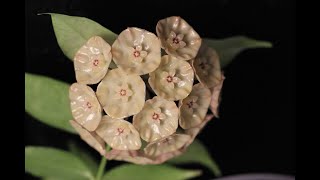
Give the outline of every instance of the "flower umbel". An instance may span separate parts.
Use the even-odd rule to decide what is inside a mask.
[[[202,128],[218,113],[219,98],[224,78],[221,72],[217,52],[203,44],[199,34],[181,17],[173,16],[161,20],[157,23],[156,30],[158,36],[146,30],[135,27],[128,28],[121,32],[111,46],[100,37],[96,36],[89,38],[87,43],[80,48],[75,57],[75,70],[77,83],[72,84],[69,93],[72,113],[74,120],[69,121],[80,135],[82,139],[108,159],[121,160],[139,164],[159,164],[184,152],[193,141]],[[113,60],[118,68],[111,69],[108,64]],[[86,84],[98,84],[96,92]],[[113,149],[107,153],[105,149],[105,143]],[[208,114],[209,107],[214,114]],[[166,53],[161,54],[161,47]],[[199,82],[195,82],[195,75]],[[175,101],[179,101],[178,107]],[[143,145],[143,141],[148,144]],[[130,120],[132,116],[132,124]]]

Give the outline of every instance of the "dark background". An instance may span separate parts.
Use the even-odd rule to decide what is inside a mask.
[[[257,39],[271,41],[275,47],[271,49],[256,49],[245,51],[238,56],[225,70],[226,81],[223,88],[222,101],[220,108],[220,118],[209,123],[198,137],[206,146],[221,168],[225,175],[252,172],[268,172],[295,175],[296,170],[295,159],[296,116],[295,83],[295,41],[295,1],[262,0],[258,1],[240,1],[220,0],[203,2],[199,1],[188,2],[183,0],[167,3],[163,1],[151,1],[147,2],[137,1],[95,1],[73,0],[66,1],[34,0],[30,1],[25,0],[25,35],[26,67],[24,71],[48,76],[68,82],[73,83],[75,79],[72,62],[64,56],[57,43],[49,16],[37,16],[37,13],[52,12],[87,17],[110,29],[115,33],[119,33],[127,27],[134,26],[146,29],[154,33],[156,24],[162,18],[174,15],[178,15],[185,19],[202,37],[217,38],[223,38],[235,35],[245,35]],[[26,113],[25,118],[25,145],[42,145],[62,148],[66,148],[67,139],[79,140],[78,136],[68,134],[49,127],[34,119]],[[79,141],[80,145],[99,159],[95,152]],[[203,179],[212,177],[209,171],[203,168],[205,172]],[[111,161],[108,166],[113,167],[121,163]],[[198,168],[202,166],[192,165],[187,167]],[[26,178],[32,177],[26,174]]]

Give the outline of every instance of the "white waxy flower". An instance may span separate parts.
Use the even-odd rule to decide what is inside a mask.
[[[193,82],[194,78],[194,73],[192,68],[188,62],[181,60],[177,59],[172,56],[166,55],[162,57],[160,66],[153,72],[149,74],[149,79],[148,81],[151,87],[157,95],[169,100],[179,100],[184,98],[188,96],[192,89]]]
[[[118,37],[112,45],[112,49],[113,59],[117,66],[122,69],[126,72],[130,74],[134,74],[141,75],[146,74],[155,70],[159,66],[161,58],[161,52],[160,41],[156,35],[152,33],[142,29],[134,27],[128,28],[120,33]]]
[[[214,118],[214,115],[212,114],[207,114],[201,124],[199,124],[199,125],[185,130],[185,133],[191,136],[191,139],[187,142],[186,147],[190,145],[191,143],[192,145],[192,143],[196,137],[198,135],[208,122]]]
[[[101,138],[106,141],[108,145],[114,149],[121,150],[135,150],[140,149],[141,145],[141,142],[140,137],[138,132],[131,123],[122,119],[114,119],[106,115],[107,116],[103,116],[102,120],[97,129],[96,132]]]
[[[144,150],[144,151],[148,158],[149,157],[153,159],[165,154],[176,151],[184,147],[186,144],[191,138],[189,135],[183,134],[172,134],[174,135],[157,140],[159,141],[152,142],[145,147]]]
[[[203,85],[199,83],[195,85],[194,84],[192,91],[189,96],[181,101],[179,106],[180,110],[180,115],[179,122],[180,126],[184,129],[188,129],[196,126],[200,124],[204,121],[208,109],[210,104],[211,97],[211,93],[209,89]]]
[[[99,101],[103,107],[104,111],[111,117],[116,118],[124,118],[136,114],[141,111],[144,105],[145,101],[145,85],[143,81],[140,76],[132,74],[128,74],[124,72],[121,69],[117,68],[116,69],[110,70],[104,78],[100,83],[97,88],[97,92],[96,93]]]
[[[161,46],[166,52],[166,53],[175,57],[182,60],[189,60],[195,57],[200,47],[202,40],[198,34],[185,20],[180,17],[176,16],[172,16],[161,20],[157,23],[156,30],[157,34],[161,41]]]
[[[76,53],[74,59],[74,65],[77,82],[83,84],[95,84],[101,81],[101,80],[106,74],[112,58],[111,51],[111,46],[100,37],[98,36],[94,36],[89,39]]]
[[[176,105],[173,101],[169,101],[160,97],[156,96],[152,99],[147,100],[141,112],[140,112],[133,117],[133,124],[139,132],[142,139],[148,142],[156,141],[157,140],[170,135],[174,133],[178,126],[178,121],[179,111]]]
[[[73,120],[71,120],[69,121],[71,125],[79,134],[81,138],[82,139],[88,144],[95,149],[102,155],[104,155],[106,151],[105,148],[105,143],[101,137],[100,137],[94,132],[90,132],[84,128],[79,124],[75,121]]]
[[[203,43],[201,46],[199,51],[196,57],[191,62],[192,65],[194,69],[195,73],[196,76],[199,81],[200,82],[205,85],[209,88],[213,87],[219,84],[222,78],[222,74],[221,71],[219,58],[217,52]]]
[[[212,93],[210,105],[210,108],[213,113],[215,117],[219,117],[218,108],[219,108],[221,93],[222,88],[223,84],[223,83],[225,79],[224,75],[222,75],[222,79],[218,85],[210,89]]]
[[[112,149],[112,150],[106,153],[105,157],[110,160],[114,160],[125,161],[130,162],[136,164],[154,164],[154,162],[150,159],[144,156],[144,154],[140,152],[142,151],[136,150],[120,150]]]
[[[69,96],[73,118],[82,126],[88,130],[90,131],[94,131],[96,129],[100,122],[102,117],[102,109],[100,103],[99,103],[95,93],[89,86],[82,84],[76,83],[74,83],[70,86],[69,91]]]

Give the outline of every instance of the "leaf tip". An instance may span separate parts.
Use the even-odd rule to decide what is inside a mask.
[[[43,15],[51,15],[53,13],[37,13],[38,16]]]
[[[197,169],[195,170],[194,170],[186,172],[186,174],[185,174],[187,178],[194,178],[202,175],[203,171],[202,173],[202,170]]]
[[[274,45],[270,42],[266,41],[260,41],[260,43],[259,44],[261,48],[272,48],[273,46]]]

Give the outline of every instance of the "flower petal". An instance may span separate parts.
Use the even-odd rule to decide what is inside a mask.
[[[175,87],[173,82],[169,82],[171,83],[167,82],[166,88],[170,90],[174,89],[174,87]]]
[[[159,119],[163,120],[164,118],[165,120],[166,116],[164,113],[160,113],[159,115]]]
[[[161,113],[161,109],[158,107],[154,109],[155,113],[160,114]]]
[[[184,48],[186,46],[186,42],[182,41],[180,41],[179,44],[179,48]]]
[[[135,50],[140,51],[142,50],[142,46],[140,45],[139,45],[135,47]]]
[[[173,77],[174,75],[175,77],[176,71],[175,69],[174,69],[170,69],[169,71],[169,75]]]
[[[173,83],[179,83],[181,81],[180,78],[177,77],[173,77]]]
[[[128,98],[129,98],[126,94],[125,96],[121,96],[121,99],[123,103],[124,103],[128,102]]]
[[[199,108],[200,106],[196,103],[194,101],[192,108],[195,109]]]
[[[140,56],[141,58],[145,58],[147,55],[148,54],[147,51],[140,51]]]
[[[129,89],[127,89],[126,92],[126,94],[128,97],[132,96],[133,92]]]
[[[128,84],[127,83],[123,83],[121,87],[121,90],[127,90],[128,88]]]
[[[171,38],[171,40],[176,37],[176,36],[175,32],[171,31],[169,35],[169,38]]]
[[[114,99],[121,99],[122,97],[118,91],[114,96]]]

